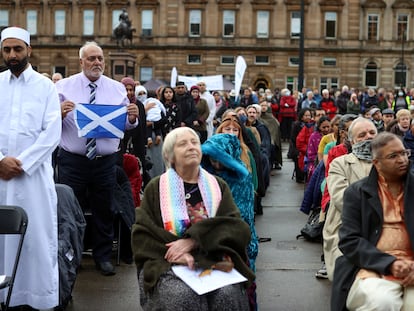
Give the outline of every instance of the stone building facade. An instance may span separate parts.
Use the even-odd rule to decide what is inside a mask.
[[[79,47],[88,40],[95,40],[102,46],[106,57],[107,74],[117,79],[127,75],[144,82],[152,78],[169,82],[172,68],[176,67],[179,75],[198,76],[222,74],[227,79],[234,80],[234,67],[237,56],[242,55],[248,63],[242,86],[297,89],[298,74],[301,0],[0,0],[0,26],[18,25],[31,31],[33,51],[31,62],[41,72],[51,73],[58,71],[67,76],[79,71]],[[410,88],[414,87],[414,77],[413,72],[414,0],[304,0],[304,86],[308,88],[339,88],[345,84],[355,88],[375,87],[396,88],[403,86]],[[134,29],[132,42],[125,42],[125,47],[119,47],[111,34],[124,8],[127,13]]]

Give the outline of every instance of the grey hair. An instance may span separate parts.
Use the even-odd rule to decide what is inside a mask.
[[[94,41],[88,41],[80,48],[79,53],[79,57],[81,60],[84,56],[84,53],[86,49],[90,46],[94,46],[97,47],[102,50],[100,46]]]
[[[376,159],[380,156],[381,156],[380,152],[382,148],[386,146],[389,142],[395,140],[400,140],[401,142],[401,138],[395,134],[390,132],[382,132],[377,135],[371,142],[371,149],[372,159]]]
[[[172,163],[173,163],[175,157],[174,152],[174,147],[177,141],[177,138],[181,136],[185,133],[190,133],[195,137],[199,144],[201,144],[199,136],[196,131],[189,127],[178,127],[169,132],[166,136],[163,143],[162,152],[162,157],[165,165],[167,169],[173,167]]]
[[[348,129],[348,138],[349,142],[353,143],[354,135],[353,130],[356,124],[364,122],[371,124],[373,124],[372,121],[367,119],[363,117],[358,117],[352,122]],[[375,130],[377,131],[376,127],[374,125]]]

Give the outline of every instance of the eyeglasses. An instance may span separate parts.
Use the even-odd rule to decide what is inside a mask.
[[[407,149],[402,151],[392,153],[387,155],[382,158],[377,157],[379,158],[376,159],[396,160],[395,159],[400,156],[403,157],[407,157],[411,156],[411,149]]]

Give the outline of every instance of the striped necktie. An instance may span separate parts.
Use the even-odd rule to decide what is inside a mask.
[[[89,138],[88,140],[87,138],[86,151],[86,157],[91,160],[93,160],[96,156],[96,138]],[[90,98],[89,103],[92,104],[96,104],[96,89],[97,85],[96,84],[91,82],[89,85],[90,89]]]

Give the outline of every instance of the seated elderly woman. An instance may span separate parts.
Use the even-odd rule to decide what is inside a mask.
[[[210,174],[199,166],[202,157],[199,137],[195,131],[187,127],[181,127],[173,130],[166,136],[163,147],[163,158],[168,169],[165,173],[151,180],[145,189],[142,205],[136,211],[136,222],[133,227],[132,240],[134,258],[137,266],[141,305],[146,310],[249,310],[246,288],[254,278],[254,274],[247,266],[246,248],[250,240],[250,228],[241,218],[228,186],[223,180]],[[231,261],[236,269],[247,278],[248,282],[226,286],[203,295],[198,295],[171,270],[173,265],[186,265],[190,268],[209,268],[224,259]]]

